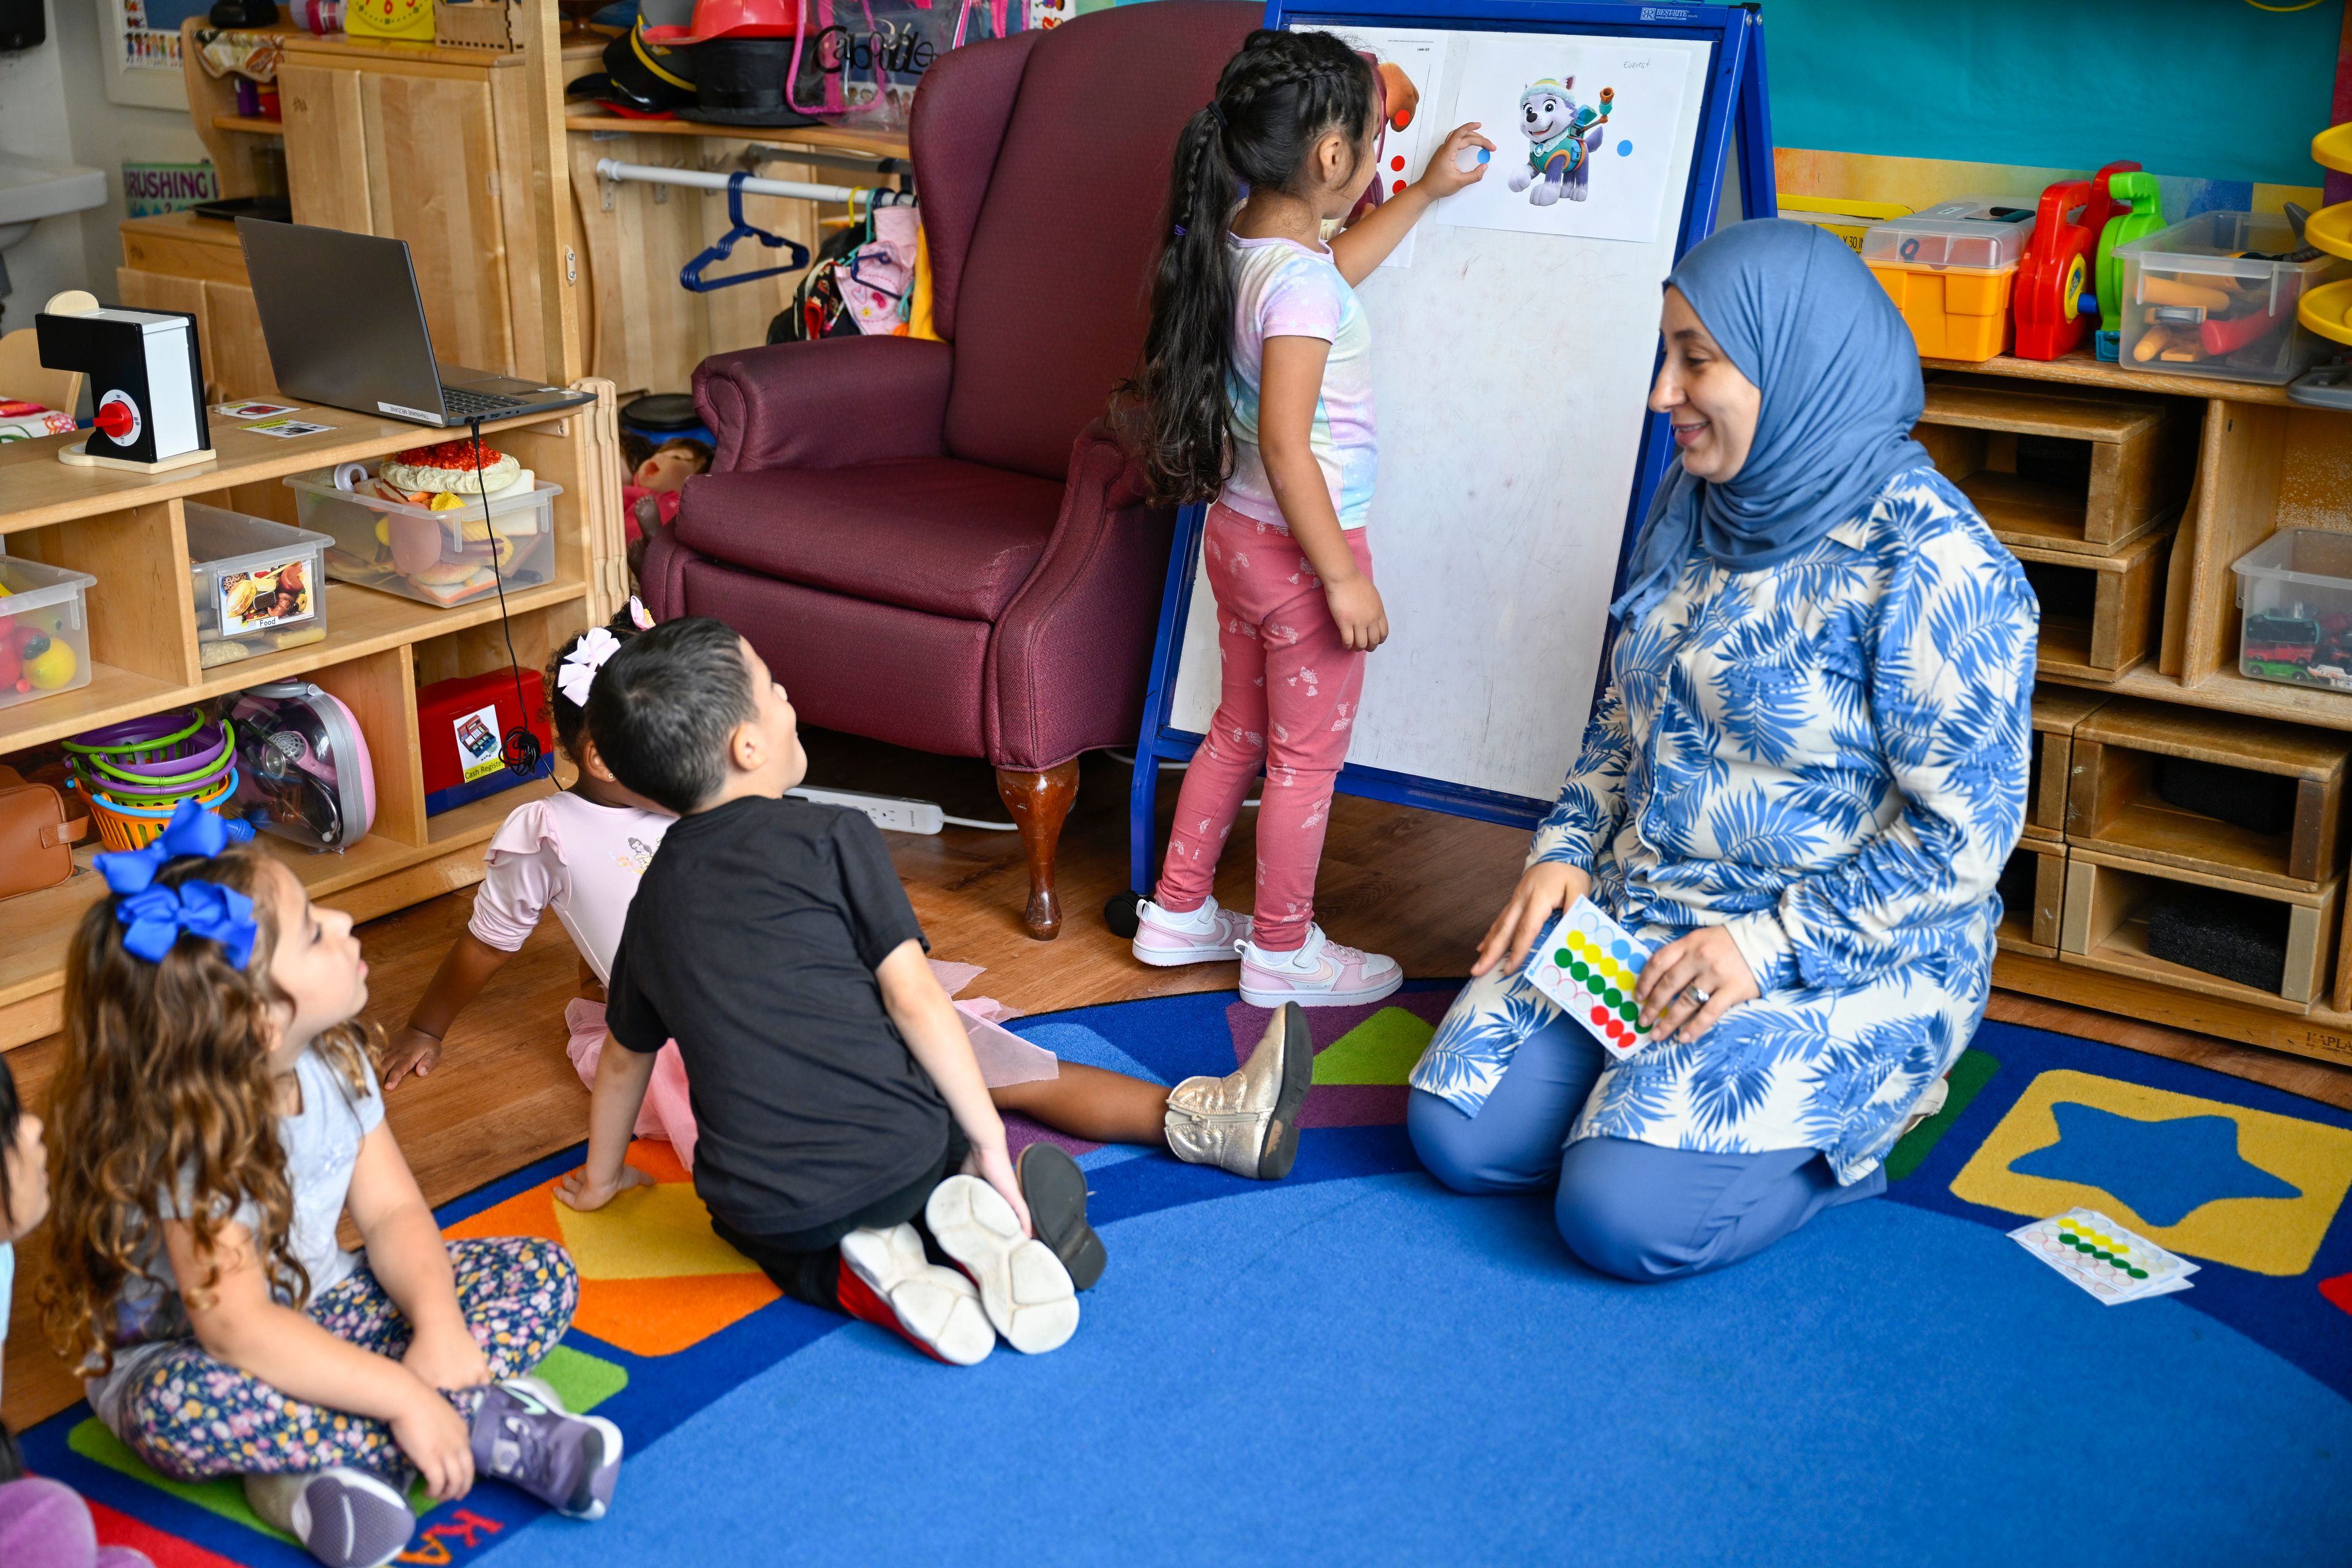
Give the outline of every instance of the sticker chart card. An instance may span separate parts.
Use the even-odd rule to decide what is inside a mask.
[[[2042,1260],[2106,1305],[2191,1289],[2189,1278],[2199,1268],[2137,1236],[2099,1213],[2078,1207],[2053,1218],[2036,1221],[2010,1233],[2011,1237]]]
[[[1587,1030],[1615,1060],[1624,1060],[1650,1043],[1651,1037],[1636,1028],[1638,1011],[1633,994],[1637,978],[1654,949],[1633,936],[1588,899],[1580,899],[1559,916],[1537,942],[1520,973]]]

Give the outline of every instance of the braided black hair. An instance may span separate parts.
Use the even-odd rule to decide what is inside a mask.
[[[1370,60],[1331,33],[1255,30],[1223,69],[1211,104],[1192,115],[1180,135],[1173,160],[1166,233],[1151,290],[1151,320],[1139,373],[1118,388],[1118,427],[1145,470],[1153,499],[1166,504],[1213,500],[1230,471],[1226,385],[1232,353],[1234,293],[1225,235],[1235,207],[1248,190],[1292,190],[1299,184],[1315,145],[1335,128],[1351,138],[1360,164],[1379,90]]]

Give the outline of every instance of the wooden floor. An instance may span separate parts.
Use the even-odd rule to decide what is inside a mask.
[[[936,837],[891,835],[892,854],[937,956],[988,967],[970,989],[1028,1013],[1232,985],[1231,966],[1160,970],[1137,965],[1098,918],[1104,900],[1128,887],[1127,767],[1097,754],[1088,757],[1062,849],[1063,934],[1050,944],[1029,941],[1018,921],[1027,885],[1017,835],[952,827]],[[583,1139],[587,1095],[564,1055],[563,1004],[577,993],[578,965],[560,926],[547,921],[453,1029],[440,1070],[392,1094],[389,1119],[431,1202],[441,1203]],[[1412,977],[1459,976],[1516,877],[1526,848],[1525,833],[1343,796],[1335,804],[1318,888],[1318,918],[1339,939],[1394,955]],[[2206,1066],[2352,1110],[2352,1070],[2001,993],[1992,999],[1992,1017],[2068,1032]],[[811,735],[812,782],[933,799],[952,815],[1003,821],[990,771],[980,763],[924,756],[832,735]],[[447,896],[362,927],[375,1024],[396,1029],[470,912],[470,893]],[[0,1415],[19,1429],[71,1404],[80,1390],[40,1335],[32,1303],[44,1251],[39,1233],[23,1245]],[[42,1110],[59,1047],[54,1037],[7,1053],[26,1103]],[[1220,900],[1249,907],[1248,822],[1220,875]],[[1161,796],[1163,825],[1178,775],[1169,773]]]

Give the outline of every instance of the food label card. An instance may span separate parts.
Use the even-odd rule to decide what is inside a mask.
[[[1633,994],[1638,976],[1654,949],[1633,936],[1588,899],[1580,899],[1548,927],[1521,970],[1522,976],[1586,1029],[1615,1060],[1625,1060],[1651,1042],[1651,1036],[1637,1030],[1638,1009]]]

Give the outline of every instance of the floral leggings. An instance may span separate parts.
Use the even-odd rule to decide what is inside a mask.
[[[154,1359],[123,1399],[123,1439],[152,1468],[176,1479],[195,1480],[227,1475],[300,1472],[346,1465],[404,1479],[410,1467],[385,1422],[304,1404],[205,1352],[196,1341],[185,1341]],[[498,1379],[520,1375],[542,1360],[569,1327],[579,1296],[576,1268],[562,1245],[535,1237],[458,1240],[447,1243],[463,1316]],[[338,1338],[392,1359],[404,1355],[412,1338],[410,1325],[363,1262],[353,1275],[313,1300],[307,1314]],[[480,1400],[479,1390],[444,1391],[453,1405],[470,1419]]]

